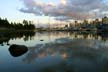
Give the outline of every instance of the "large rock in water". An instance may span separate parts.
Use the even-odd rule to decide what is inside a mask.
[[[18,45],[14,44],[9,47],[9,51],[12,56],[16,57],[20,56],[24,54],[28,51],[28,48],[27,47],[23,45]]]

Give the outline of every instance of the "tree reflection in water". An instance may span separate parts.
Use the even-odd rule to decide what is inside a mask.
[[[69,35],[68,37],[58,38],[53,41],[47,43],[41,44],[37,44],[36,46],[30,47],[29,46],[28,51],[22,59],[23,62],[28,64],[35,63],[37,59],[38,60],[42,60],[44,61],[40,61],[41,66],[46,66],[42,68],[44,69],[39,70],[41,71],[39,72],[108,72],[108,68],[107,70],[108,64],[108,46],[104,44],[108,42],[104,41],[102,41],[101,35],[96,35],[87,33],[83,33],[79,32],[80,33],[69,33]],[[62,60],[60,61],[55,59],[59,57]],[[56,33],[58,37],[59,34],[60,33]],[[44,59],[49,58],[46,60]],[[53,34],[52,36],[54,36]],[[60,34],[61,36],[61,33]],[[51,39],[51,36],[50,37]],[[47,66],[48,65],[50,66]]]
[[[23,38],[24,41],[34,40],[32,39],[35,37],[39,38],[38,39],[45,35],[46,35],[47,38],[48,36],[49,41],[53,39],[59,38],[70,37],[72,39],[93,39],[106,41],[108,38],[108,34],[106,33],[100,33],[96,34],[98,33],[83,32],[38,32],[28,31],[30,32],[26,31],[28,32],[1,32],[0,35],[0,42],[1,46],[5,45],[3,44],[10,45],[9,42],[11,40],[15,39],[15,41],[18,37],[19,39]],[[44,41],[44,39],[40,39],[40,41]]]
[[[9,42],[11,40],[19,38],[19,39],[23,38],[25,42],[26,41],[33,39],[32,38],[35,34],[35,32],[31,31],[29,32],[6,32],[0,33],[0,42],[1,46],[5,45],[3,44],[10,45]]]

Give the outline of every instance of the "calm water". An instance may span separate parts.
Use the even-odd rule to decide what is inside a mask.
[[[38,32],[34,33],[0,33],[0,72],[108,72],[108,38],[107,34],[101,34],[82,32]],[[14,44],[20,45],[24,45],[27,46],[27,51],[22,54],[19,54],[19,56],[15,57],[16,52],[9,51],[10,46]],[[20,48],[19,53],[23,51]]]

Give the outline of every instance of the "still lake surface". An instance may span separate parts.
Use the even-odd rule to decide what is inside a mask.
[[[32,33],[18,33],[0,34],[0,72],[108,72],[108,34],[101,34],[82,32],[36,32]],[[24,54],[19,54],[19,56],[15,57],[14,54],[16,54],[16,52],[13,52],[11,53],[9,50],[10,46],[14,44],[20,45],[24,45],[28,48],[27,52],[23,53]],[[20,51],[18,52],[20,53]],[[11,54],[13,53],[13,55]]]

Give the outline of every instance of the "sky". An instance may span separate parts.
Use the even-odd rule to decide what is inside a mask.
[[[0,4],[0,17],[5,18],[6,18],[10,21],[14,21],[19,22],[25,19],[27,20],[31,20],[35,22],[45,23],[49,23],[49,18],[53,24],[53,22],[62,21],[79,20],[89,19],[100,18],[104,17],[105,15],[108,16],[108,0],[0,0],[1,1]]]

